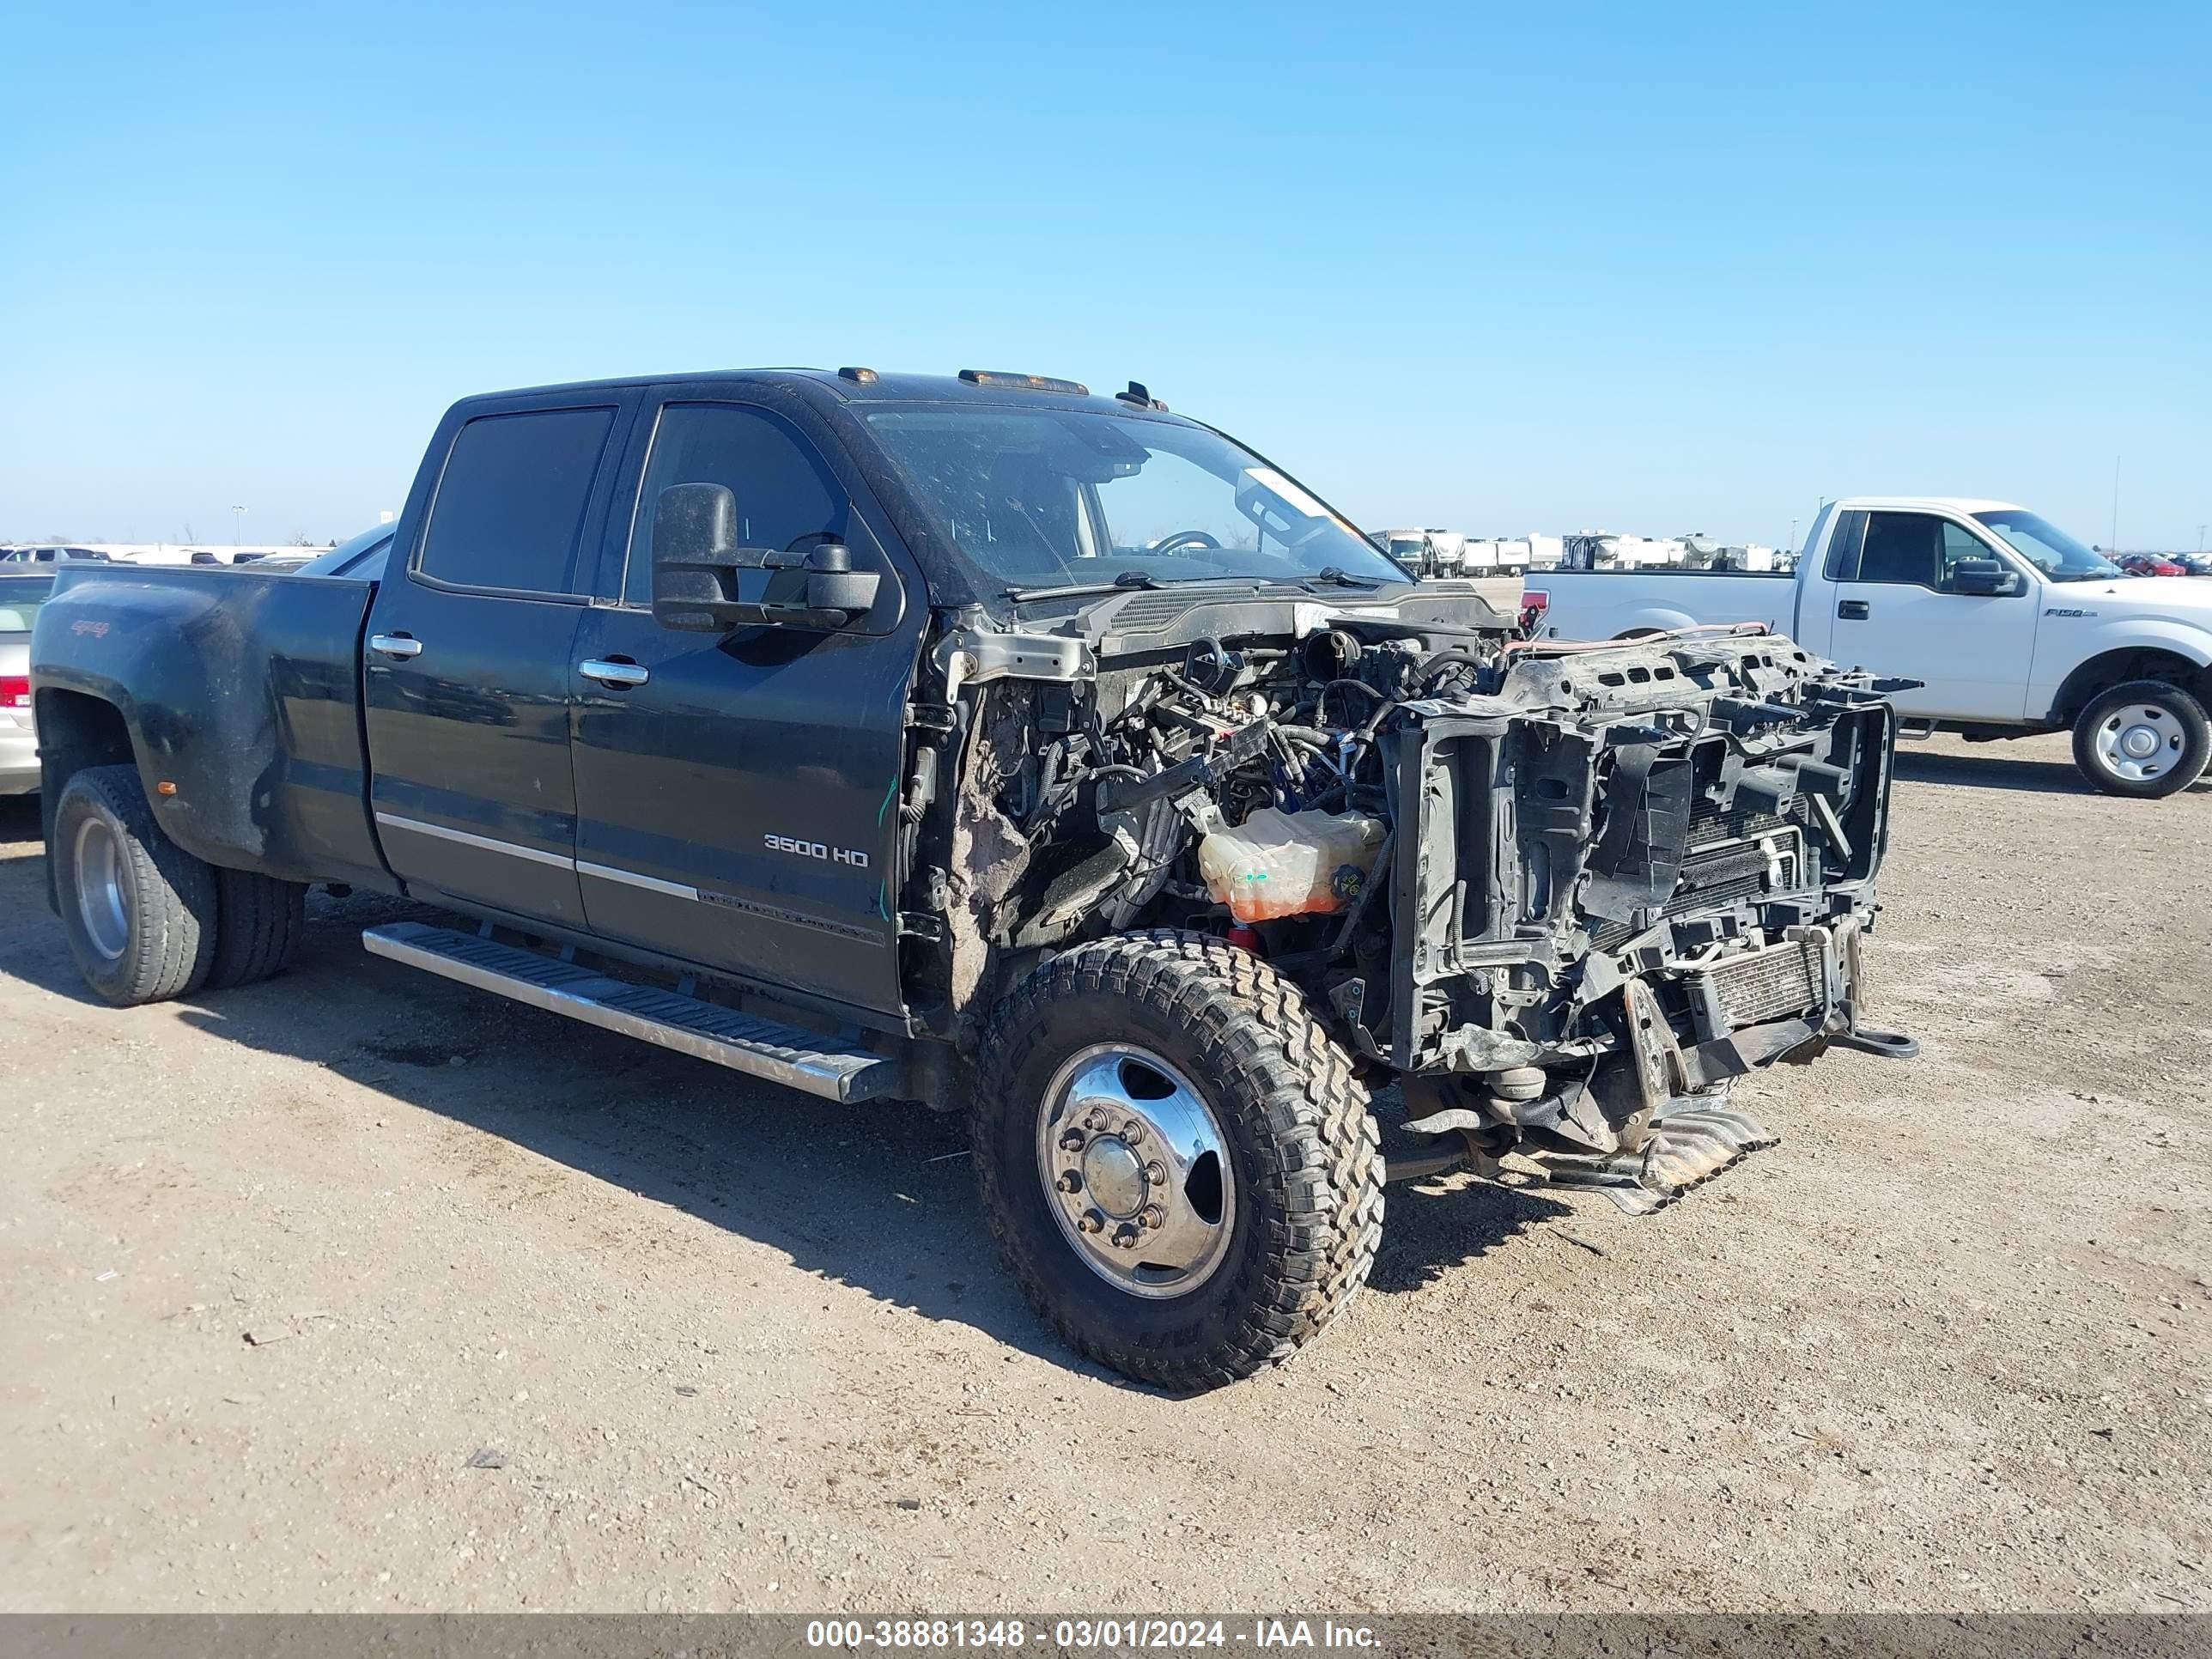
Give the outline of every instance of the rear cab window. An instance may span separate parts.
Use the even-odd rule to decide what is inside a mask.
[[[618,410],[607,405],[489,415],[469,420],[456,434],[436,489],[413,574],[433,586],[519,594],[569,595],[576,592],[580,535]]]

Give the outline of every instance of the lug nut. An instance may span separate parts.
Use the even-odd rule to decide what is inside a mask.
[[[1121,1132],[1121,1138],[1132,1146],[1140,1143],[1144,1135],[1144,1126],[1140,1121],[1132,1118],[1124,1123]]]
[[[1059,1190],[1066,1194],[1074,1194],[1082,1188],[1082,1178],[1077,1171],[1069,1170],[1062,1173],[1056,1183]]]
[[[1085,1118],[1085,1126],[1093,1132],[1102,1132],[1107,1128],[1109,1121],[1106,1114],[1102,1109],[1093,1109]]]
[[[1139,1218],[1144,1227],[1149,1230],[1158,1230],[1164,1225],[1164,1212],[1162,1207],[1157,1205],[1148,1205],[1140,1212]]]
[[[1134,1248],[1139,1238],[1139,1230],[1132,1224],[1124,1223],[1116,1229],[1112,1240],[1117,1248],[1127,1249]]]
[[[1100,1211],[1094,1208],[1086,1211],[1078,1222],[1079,1230],[1088,1234],[1097,1234],[1103,1231],[1106,1219]]]
[[[1064,1151],[1079,1151],[1085,1144],[1085,1138],[1080,1130],[1071,1127],[1060,1137],[1059,1145]]]
[[[1167,1173],[1163,1164],[1156,1160],[1146,1165],[1144,1173],[1148,1186],[1164,1185],[1167,1179]]]

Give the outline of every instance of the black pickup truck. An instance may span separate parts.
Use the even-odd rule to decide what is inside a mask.
[[[966,1113],[991,1223],[1023,1287],[1075,1346],[1141,1379],[1201,1388],[1285,1357],[1326,1324],[1365,1279],[1381,1233],[1384,1182],[1456,1170],[1594,1185],[1633,1212],[1659,1204],[1770,1139],[1728,1096],[1735,1078],[1839,1044],[1897,1056],[1912,1045],[1861,1025],[1862,956],[1887,830],[1894,720],[1881,687],[1755,629],[1696,632],[1595,648],[1540,645],[1464,584],[1416,582],[1291,477],[1134,386],[1112,398],[1030,374],[919,378],[843,368],[573,385],[465,399],[439,426],[387,548],[328,574],[64,567],[33,642],[51,897],[88,984],[117,1005],[171,998],[279,971],[298,939],[308,883],[407,895],[453,917],[369,928],[368,950],[471,986],[846,1103],[885,1096]]]

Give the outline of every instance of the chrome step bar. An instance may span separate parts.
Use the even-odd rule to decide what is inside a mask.
[[[659,988],[623,981],[574,963],[497,943],[482,936],[422,923],[400,922],[365,929],[362,942],[370,952],[543,1010],[641,1040],[840,1103],[852,1103],[898,1093],[902,1069],[896,1061],[820,1035],[765,1020]]]

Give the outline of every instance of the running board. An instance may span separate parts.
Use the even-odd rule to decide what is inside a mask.
[[[422,923],[402,922],[365,929],[362,942],[370,952],[545,1011],[644,1041],[842,1104],[897,1095],[902,1070],[896,1062],[854,1046],[655,987],[622,981],[576,963],[496,943],[490,939]]]

